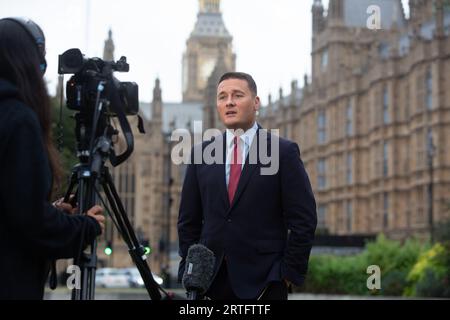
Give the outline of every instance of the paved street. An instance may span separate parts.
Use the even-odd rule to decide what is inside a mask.
[[[96,289],[96,300],[148,300],[149,298],[147,292],[142,289]],[[384,297],[362,296],[336,295],[312,294],[289,294],[289,300],[410,300],[410,298],[400,297]],[[70,291],[62,289],[58,289],[54,291],[47,290],[45,296],[45,300],[70,300]],[[169,291],[184,297],[185,291],[182,289],[169,290]]]

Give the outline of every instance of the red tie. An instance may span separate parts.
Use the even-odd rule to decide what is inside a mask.
[[[242,157],[238,147],[238,138],[234,136],[234,140],[233,157],[231,163],[230,174],[228,188],[228,192],[230,204],[232,203],[237,188],[241,173],[242,167]]]

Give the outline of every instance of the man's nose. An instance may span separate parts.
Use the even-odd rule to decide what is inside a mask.
[[[227,107],[231,107],[235,106],[235,105],[234,101],[231,97],[227,99],[226,104]]]

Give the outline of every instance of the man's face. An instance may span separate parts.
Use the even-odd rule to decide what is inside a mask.
[[[256,119],[256,111],[259,110],[260,105],[260,101],[259,97],[253,95],[246,81],[239,79],[228,79],[221,82],[218,87],[217,102],[217,109],[221,120],[228,129],[243,129],[244,131],[252,127]]]

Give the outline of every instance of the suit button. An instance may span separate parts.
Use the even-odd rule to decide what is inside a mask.
[[[233,220],[229,219],[227,221],[228,223],[232,223],[230,222]]]

